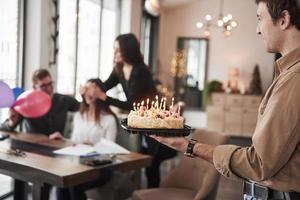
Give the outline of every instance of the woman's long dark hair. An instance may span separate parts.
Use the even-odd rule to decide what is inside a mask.
[[[96,98],[95,105],[95,113],[94,111],[95,118],[95,122],[98,124],[100,124],[100,115],[101,111],[104,111],[106,113],[111,114],[115,117],[116,121],[118,121],[116,115],[113,113],[108,104],[101,100],[97,99]],[[104,88],[103,82],[98,78],[88,79],[87,83],[93,83],[102,90],[105,91]],[[80,110],[79,110],[82,116],[83,115],[88,111],[89,106],[86,102],[84,97],[82,97],[83,101],[82,101],[80,106]]]
[[[116,41],[119,43],[121,55],[122,55],[122,59],[127,63],[134,66],[146,66],[144,62],[143,57],[140,51],[140,46],[138,41],[135,35],[131,33],[127,33],[129,34],[122,34],[118,36],[117,37],[115,41]],[[124,64],[116,64],[115,69],[118,72],[116,73],[121,73],[123,65]]]

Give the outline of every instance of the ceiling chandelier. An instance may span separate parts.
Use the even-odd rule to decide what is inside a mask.
[[[225,36],[229,36],[233,33],[231,31],[238,26],[238,25],[237,21],[233,20],[233,16],[230,13],[226,15],[223,14],[224,4],[224,0],[220,0],[220,10],[219,17],[217,23],[212,22],[212,16],[209,14],[208,13],[205,17],[205,21],[203,22],[198,22],[196,23],[196,27],[200,29],[204,28],[204,35],[207,37],[209,37],[211,33],[210,28],[213,27],[218,27],[223,29],[223,33]]]

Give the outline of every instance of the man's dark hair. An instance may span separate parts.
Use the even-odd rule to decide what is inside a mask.
[[[46,69],[39,69],[35,71],[34,72],[32,76],[32,81],[34,85],[36,84],[38,80],[41,80],[45,78],[46,77],[51,76],[48,70]]]
[[[295,27],[299,30],[300,30],[300,9],[299,0],[256,0],[257,5],[260,2],[265,2],[267,6],[269,12],[271,16],[274,23],[282,16],[282,12],[285,10],[289,12],[289,14],[291,17],[291,24],[296,26]]]

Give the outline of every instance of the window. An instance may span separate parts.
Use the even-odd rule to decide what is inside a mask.
[[[23,34],[23,5],[23,1],[19,0],[0,0],[0,80],[3,80],[5,82],[12,88],[19,86],[21,86],[22,81],[21,77],[22,69],[22,64],[23,46],[22,42]],[[11,187],[9,183],[11,180],[11,178],[0,174],[0,179],[3,184],[1,189],[0,196],[7,194],[7,192],[11,191]],[[7,109],[0,109],[0,122],[7,118],[8,107]]]
[[[5,82],[12,88],[19,86],[21,86],[22,80],[21,76],[22,70],[22,62],[23,48],[22,44],[23,32],[23,1],[19,0],[0,0],[0,80],[3,80]],[[6,110],[0,109],[0,123],[6,118]]]
[[[60,2],[60,8],[59,31],[59,42],[58,65],[58,79],[57,90],[67,94],[73,94],[75,89],[74,90],[75,82],[75,76],[76,54],[76,30],[77,32],[76,25],[77,21],[76,8],[77,10],[76,0],[64,0]]]
[[[143,52],[144,58],[144,62],[148,65],[149,65],[150,47],[150,38],[151,22],[151,18],[145,16],[145,14],[144,14],[142,22],[141,36],[142,40],[141,45],[141,51]]]
[[[101,36],[102,34],[101,41],[101,47],[100,62],[100,66],[104,66],[100,68],[100,78],[103,80],[107,79],[111,72],[113,67],[113,46],[115,38],[119,32],[119,19],[120,13],[115,10],[119,7],[118,2],[118,1],[105,0],[104,2],[104,6],[102,14],[102,23]],[[116,34],[111,34],[114,33]]]
[[[144,61],[150,68],[154,76],[157,72],[157,63],[158,57],[157,59],[158,39],[159,18],[157,17],[152,16],[145,11],[144,11],[142,20],[141,35],[141,50],[143,53],[144,57]]]
[[[62,93],[69,94],[76,94],[80,85],[85,83],[90,78],[98,77],[103,80],[107,79],[113,68],[113,44],[115,38],[119,32],[119,15],[120,17],[119,0],[65,0],[60,2],[60,26],[58,68],[58,86],[57,90]]]
[[[22,22],[21,11],[22,6],[21,5],[21,1],[17,0],[0,0],[0,79],[4,81],[12,87],[20,86],[21,82],[21,78],[20,74],[22,70],[22,60],[20,56],[22,55],[22,43],[21,39],[23,34],[21,26]]]

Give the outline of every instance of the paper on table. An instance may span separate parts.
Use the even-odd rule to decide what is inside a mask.
[[[82,144],[78,144],[73,146],[67,147],[57,150],[53,151],[54,153],[59,154],[67,155],[82,156],[90,154],[94,152],[96,152],[100,154],[127,154],[131,152],[121,146],[113,142],[102,138],[101,141],[96,144],[97,145],[91,146]]]
[[[76,145],[67,147],[53,151],[53,153],[67,155],[72,155],[77,156],[86,155],[95,152],[95,150],[93,146],[82,144],[78,144]]]
[[[100,142],[97,143],[94,147],[95,151],[100,154],[128,154],[131,152],[129,151],[123,147],[109,140],[105,139],[102,138]]]

